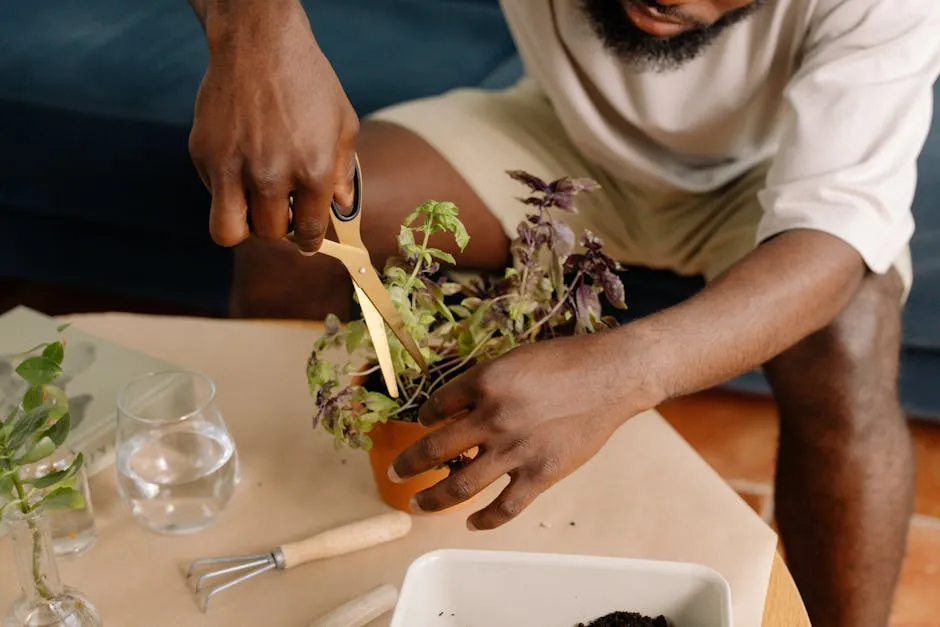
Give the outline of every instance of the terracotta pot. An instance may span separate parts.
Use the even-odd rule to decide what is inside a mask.
[[[409,446],[437,427],[429,428],[417,423],[391,420],[385,423],[376,424],[368,434],[373,442],[373,448],[368,452],[375,482],[381,497],[385,503],[396,509],[412,513],[410,501],[415,494],[431,487],[449,475],[447,469],[429,471],[402,483],[393,483],[388,477],[388,469],[392,462]]]

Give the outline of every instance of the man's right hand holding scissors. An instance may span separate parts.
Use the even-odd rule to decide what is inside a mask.
[[[212,194],[210,232],[214,241],[225,246],[240,244],[251,233],[263,239],[277,240],[287,236],[289,225],[289,198],[293,195],[293,228],[297,245],[304,251],[315,252],[326,234],[332,197],[342,207],[352,206],[354,162],[359,121],[332,67],[317,45],[302,5],[296,0],[189,0],[204,26],[209,49],[209,63],[196,102],[190,144],[191,156],[203,181]]]

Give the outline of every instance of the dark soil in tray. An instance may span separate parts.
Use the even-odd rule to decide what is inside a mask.
[[[653,617],[644,616],[638,613],[631,612],[618,611],[606,615],[596,619],[589,623],[581,623],[575,627],[673,627],[670,621],[663,616]]]

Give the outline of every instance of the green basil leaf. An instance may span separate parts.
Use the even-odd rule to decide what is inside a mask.
[[[361,348],[367,332],[367,328],[364,322],[360,320],[350,321],[345,330],[346,334],[346,340],[345,342],[347,354],[352,354]]]
[[[455,258],[450,254],[444,251],[438,249],[430,248],[427,251],[430,256],[438,259],[452,265],[456,263]]]

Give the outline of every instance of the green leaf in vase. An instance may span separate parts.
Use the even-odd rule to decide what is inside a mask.
[[[57,448],[65,442],[70,431],[71,423],[70,414],[67,412],[60,417],[43,433],[41,437],[49,438],[53,441]]]
[[[49,417],[50,407],[46,406],[41,406],[29,411],[20,413],[13,422],[9,437],[7,441],[7,446],[10,451],[16,451],[31,436],[32,436],[43,427]]]
[[[31,386],[27,391],[23,399],[22,404],[23,410],[28,411],[34,409],[40,406],[44,403],[44,394],[42,386]]]
[[[24,480],[24,482],[40,489],[45,489],[61,487],[66,487],[60,485],[75,477],[83,465],[83,454],[78,453],[68,468],[41,476]]]
[[[85,500],[81,493],[70,487],[61,487],[52,491],[39,502],[39,507],[48,510],[57,510],[78,509],[85,506]]]
[[[64,345],[60,342],[56,341],[47,345],[43,351],[42,356],[60,366],[61,366],[64,356]]]
[[[25,359],[16,367],[16,373],[32,386],[39,386],[50,383],[60,376],[61,372],[61,368],[59,364],[45,356],[33,356]]]
[[[48,437],[41,437],[24,455],[16,459],[14,463],[21,465],[31,464],[41,460],[49,456],[55,451],[57,447],[54,441]]]

